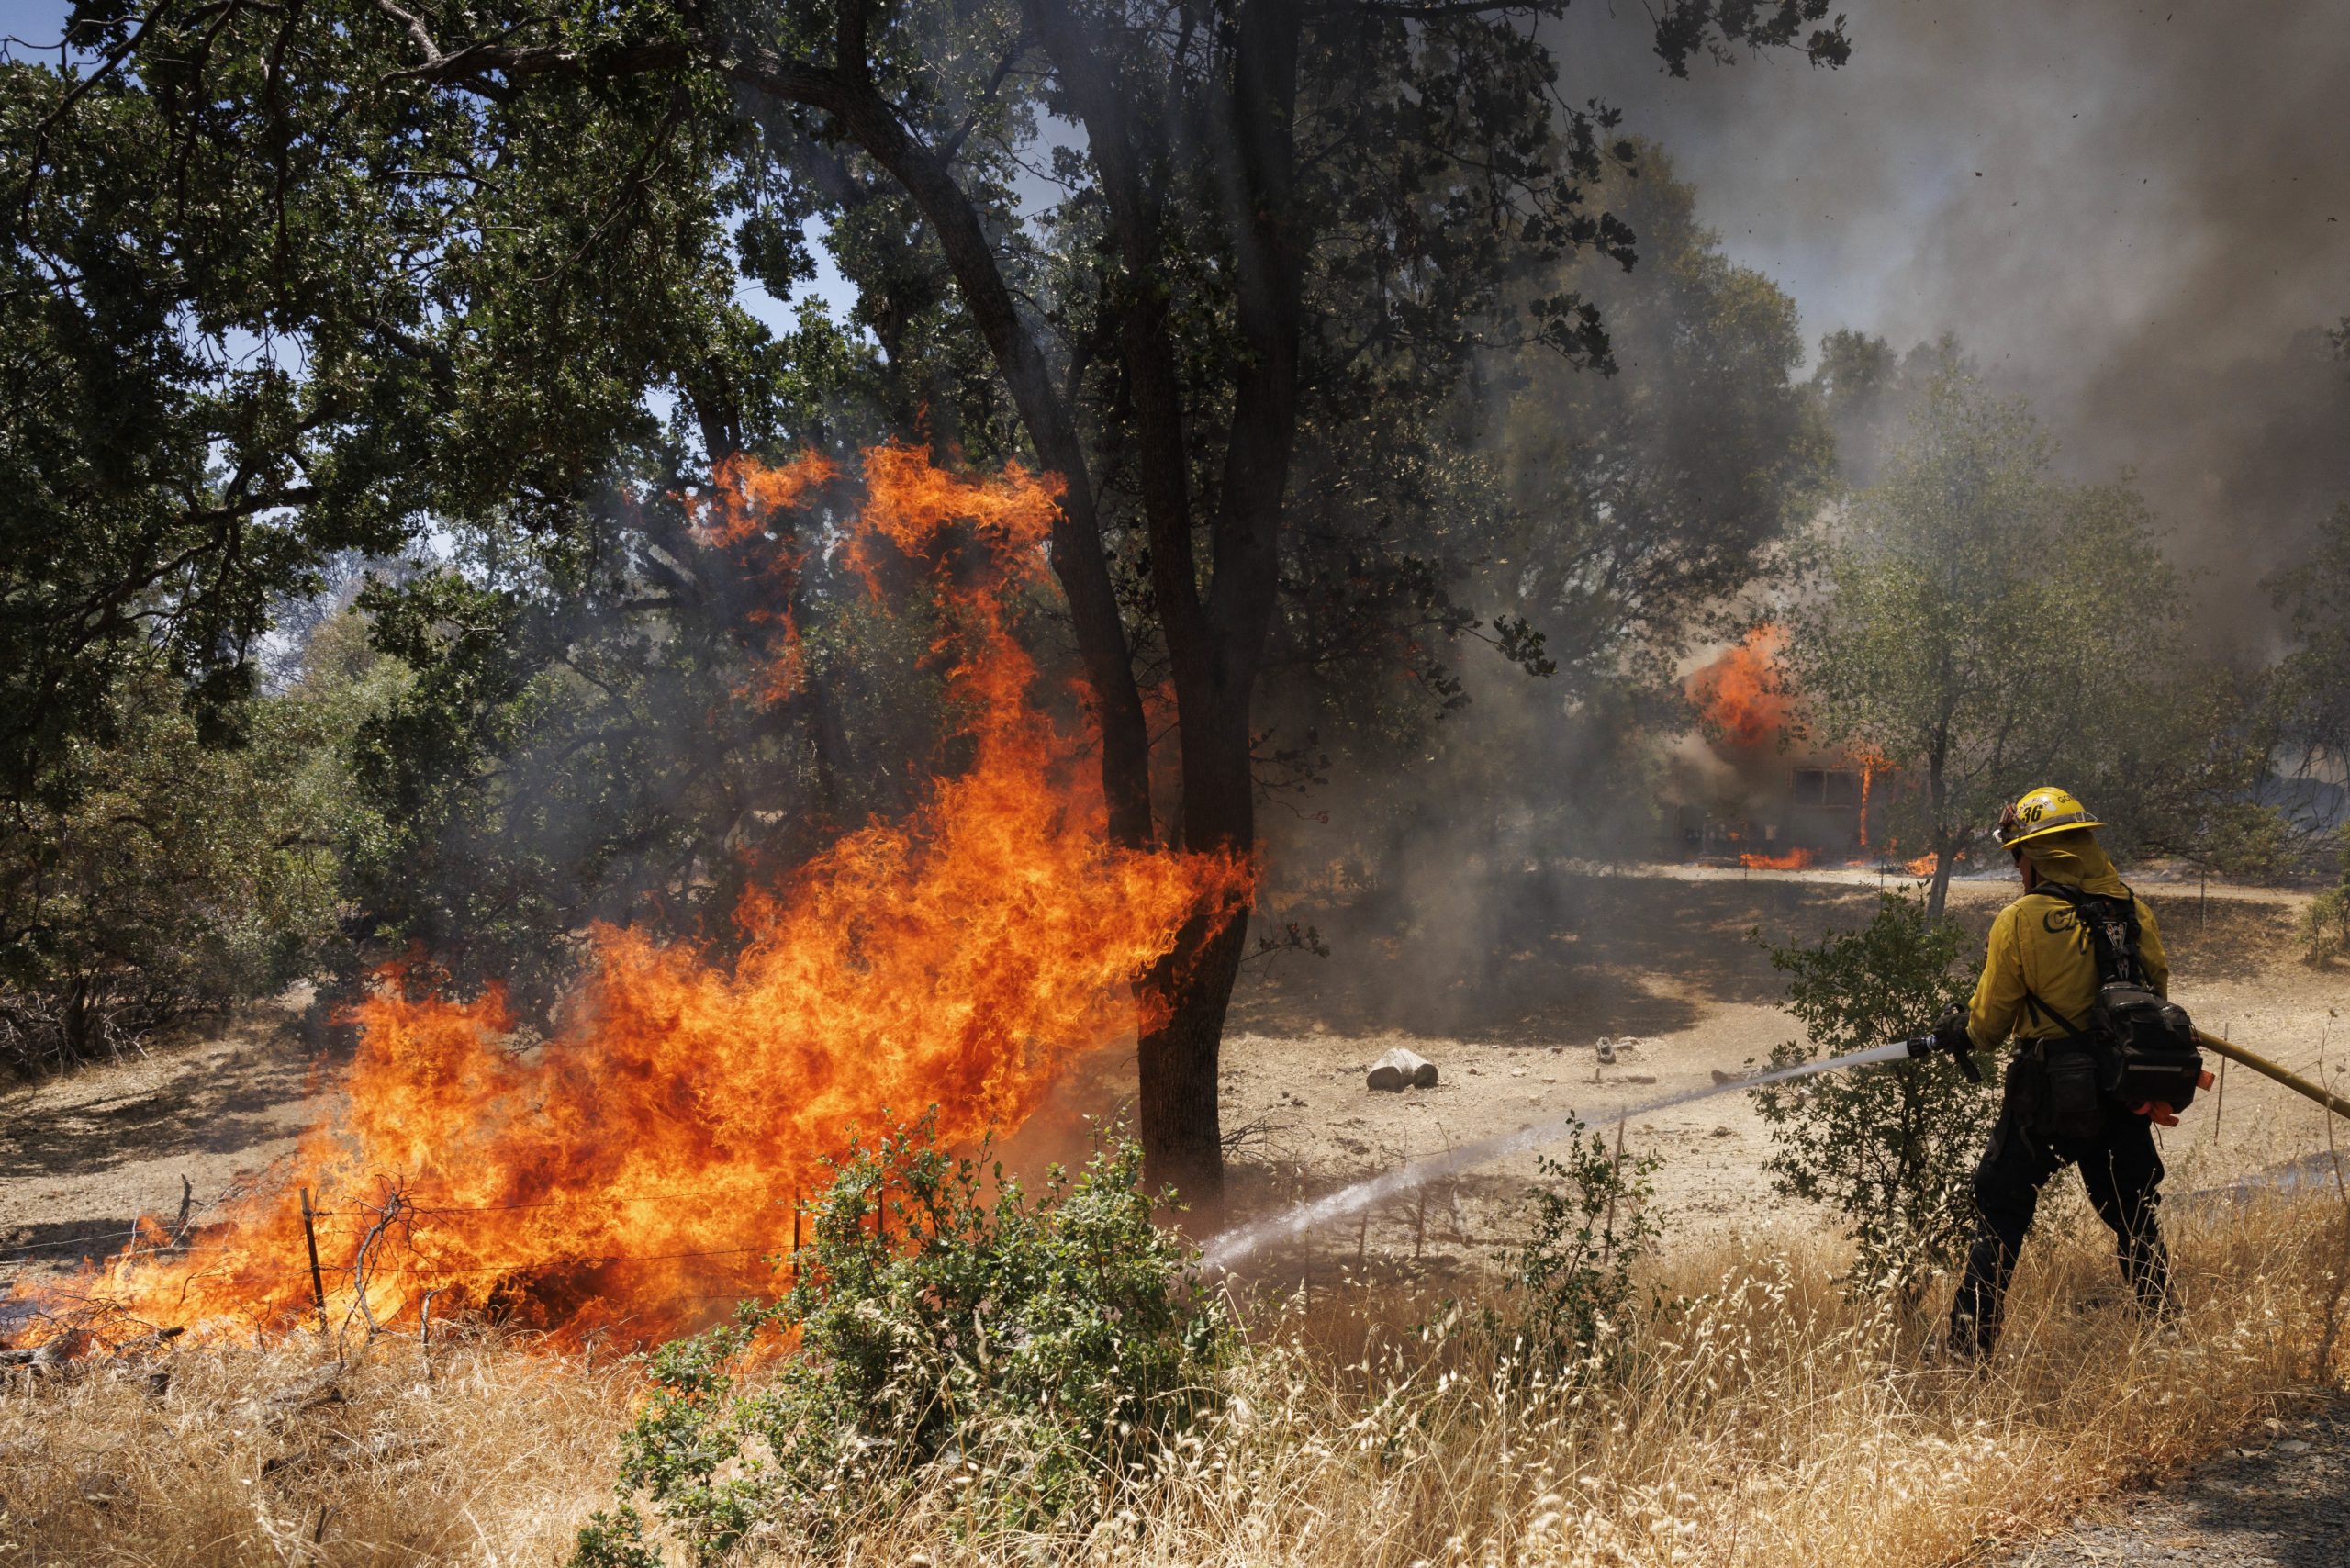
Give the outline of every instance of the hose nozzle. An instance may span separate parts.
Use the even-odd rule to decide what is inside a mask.
[[[1951,1055],[1969,1081],[1979,1085],[1985,1082],[1985,1078],[1973,1055],[1971,1037],[1967,1032],[1964,1014],[1955,1011],[1940,1023],[1934,1031],[1907,1039],[1904,1044],[1908,1056],[1912,1058],[1924,1058],[1938,1052]]]

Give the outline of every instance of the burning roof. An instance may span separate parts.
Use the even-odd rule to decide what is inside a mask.
[[[1684,683],[1684,694],[1696,708],[1707,731],[1733,747],[1756,748],[1774,742],[1786,732],[1790,717],[1785,687],[1777,664],[1787,640],[1785,627],[1766,622],[1751,629],[1740,642],[1689,676]]]

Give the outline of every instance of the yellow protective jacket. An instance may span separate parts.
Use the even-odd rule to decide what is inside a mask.
[[[2094,951],[2087,933],[2078,929],[2072,907],[2055,896],[2034,892],[2017,899],[1999,913],[1989,935],[1985,963],[1969,1008],[1968,1030],[1976,1049],[1993,1049],[2012,1035],[2029,1039],[2064,1037],[2064,1028],[2024,1004],[2026,990],[2074,1024],[2086,1025],[2098,984]],[[2150,985],[2166,997],[2169,973],[2154,913],[2123,884],[2089,829],[2053,834],[2022,846],[2042,880],[2069,883],[2093,894],[2132,897],[2140,927],[2140,958]]]

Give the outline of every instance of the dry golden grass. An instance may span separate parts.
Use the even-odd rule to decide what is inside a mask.
[[[566,1554],[580,1520],[610,1493],[615,1440],[636,1387],[630,1372],[541,1352],[494,1336],[468,1336],[453,1344],[439,1331],[429,1372],[414,1338],[380,1339],[364,1355],[340,1365],[307,1338],[267,1348],[206,1346],[127,1364],[84,1367],[79,1377],[9,1383],[0,1407],[0,1563],[133,1564],[206,1568],[249,1564],[552,1563]]]
[[[2104,1235],[2075,1200],[2054,1203],[2017,1283],[2007,1341],[1987,1376],[1924,1363],[1921,1325],[1849,1308],[1833,1288],[1834,1249],[1819,1242],[1735,1247],[1672,1260],[1660,1284],[1690,1304],[1629,1336],[1628,1375],[1565,1386],[1526,1379],[1473,1324],[1476,1314],[1391,1284],[1251,1311],[1253,1345],[1228,1415],[1131,1487],[1110,1519],[1083,1533],[1015,1540],[961,1531],[953,1476],[828,1562],[1178,1564],[1938,1564],[1975,1561],[1999,1541],[2032,1535],[2209,1450],[2340,1378],[2342,1349],[2315,1364],[2349,1257],[2343,1204],[2327,1194],[2177,1214],[2171,1226],[2186,1312],[2175,1332],[2147,1332],[2124,1307]],[[384,1339],[339,1374],[308,1348],[197,1349],[61,1383],[13,1384],[0,1410],[0,1562],[36,1563],[554,1563],[608,1488],[632,1375],[484,1337],[442,1350],[428,1381],[413,1340]],[[758,1560],[790,1562],[802,1554],[769,1537]],[[172,1373],[159,1397],[148,1373]]]

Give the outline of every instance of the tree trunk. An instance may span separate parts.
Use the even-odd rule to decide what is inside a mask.
[[[1237,16],[1231,95],[1215,98],[1215,162],[1237,190],[1240,221],[1233,265],[1237,325],[1248,352],[1236,378],[1224,442],[1224,476],[1209,532],[1211,564],[1204,598],[1195,545],[1192,440],[1162,274],[1168,159],[1136,136],[1136,125],[1166,106],[1122,84],[1077,16],[1057,0],[1038,0],[1032,12],[1087,133],[1126,280],[1110,294],[1137,442],[1136,471],[1151,546],[1151,587],[1174,678],[1182,793],[1175,839],[1186,851],[1248,856],[1256,849],[1249,722],[1252,693],[1275,602],[1278,543],[1295,426],[1304,253],[1293,229],[1293,134],[1300,11],[1291,0],[1246,0]],[[1248,935],[1246,910],[1202,908],[1140,987],[1145,1012],[1159,1018],[1140,1038],[1140,1134],[1152,1182],[1177,1186],[1195,1229],[1212,1228],[1222,1218],[1223,1167],[1217,1085],[1221,1032]]]
[[[1175,1187],[1193,1231],[1203,1235],[1219,1226],[1224,1211],[1224,1171],[1218,1093],[1221,1033],[1248,936],[1247,913],[1202,911],[1185,927],[1176,947],[1147,977],[1146,1004],[1167,1008],[1162,1024],[1139,1036],[1138,1126],[1150,1185]]]
[[[1955,841],[1953,835],[1938,825],[1935,835],[1935,868],[1929,883],[1927,901],[1927,915],[1930,922],[1940,919],[1944,913],[1953,868]]]
[[[90,998],[95,988],[88,977],[77,974],[68,993],[61,1018],[61,1051],[59,1068],[61,1072],[89,1058],[92,1029]]]
[[[1929,751],[1929,782],[1933,836],[1934,869],[1929,883],[1926,912],[1929,922],[1939,920],[1944,912],[1951,872],[1954,836],[1948,823],[1948,786],[1945,769],[1947,746],[1945,738],[1939,734]]]
[[[1196,1229],[1210,1230],[1221,1220],[1224,1200],[1220,1110],[1217,1094],[1221,1033],[1248,936],[1248,910],[1204,906],[1187,923],[1173,951],[1146,977],[1143,1005],[1162,1020],[1140,1037],[1140,1133],[1151,1183],[1175,1185]],[[1191,851],[1248,854],[1254,847],[1254,784],[1249,754],[1248,711],[1253,681],[1222,665],[1186,682],[1179,714],[1181,754],[1183,847]]]

